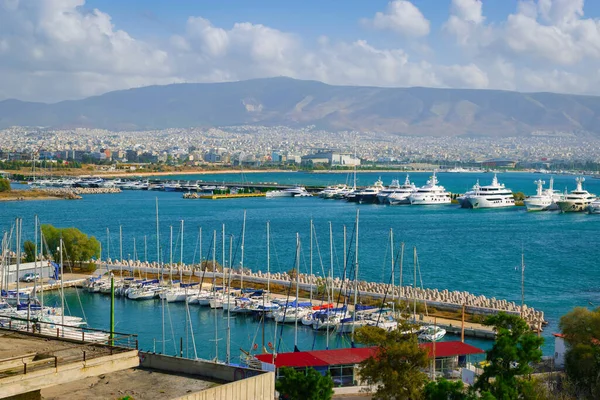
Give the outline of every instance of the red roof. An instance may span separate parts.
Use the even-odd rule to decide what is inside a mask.
[[[367,359],[375,354],[376,347],[368,347],[366,348],[351,348],[300,352],[280,353],[276,355],[275,364],[276,368],[285,367],[315,367],[335,365],[347,365],[358,364]],[[457,341],[450,342],[440,342],[436,343],[436,358],[449,357],[461,355],[478,354],[484,353],[484,351],[468,344]],[[266,363],[273,363],[272,354],[261,354],[254,356],[259,360]],[[425,348],[431,348],[430,353],[432,355],[432,343],[426,343],[419,345]]]
[[[435,358],[442,358],[475,354],[481,354],[486,352],[478,348],[469,344],[458,341],[448,341],[446,342],[439,342],[435,343]],[[433,356],[433,343],[421,343],[420,345],[421,347],[429,350],[430,357]]]

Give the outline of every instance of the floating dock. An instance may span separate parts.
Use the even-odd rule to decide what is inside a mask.
[[[203,194],[193,193],[185,193],[183,196],[184,199],[208,199],[215,200],[224,199],[241,198],[260,197],[264,197],[267,195],[264,193],[254,193],[232,194]]]

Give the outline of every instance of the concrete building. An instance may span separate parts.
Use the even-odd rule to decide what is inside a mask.
[[[302,157],[301,163],[306,165],[309,164],[326,164],[333,167],[336,166],[357,166],[361,164],[360,159],[355,157],[348,153],[343,153],[332,151],[327,151],[308,155]]]
[[[20,263],[19,268],[18,277],[20,278],[24,276],[25,274],[37,272],[43,280],[45,278],[50,278],[55,276],[55,267],[51,265],[49,261],[43,261],[37,263],[37,269],[36,267],[36,263],[32,262],[28,263]],[[8,284],[17,282],[17,268],[16,264],[12,264],[7,267],[7,271],[4,271],[5,276],[7,276],[7,280]]]

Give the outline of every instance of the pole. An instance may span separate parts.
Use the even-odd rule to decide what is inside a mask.
[[[217,232],[215,229],[213,232],[213,295],[216,299],[215,274],[216,276],[216,238]],[[214,308],[214,314],[215,336],[215,360],[218,361],[218,339],[217,316],[217,308]]]
[[[346,283],[347,275],[347,253],[346,255],[347,249],[347,230],[346,225],[343,225],[343,268],[344,266],[343,275],[343,280],[344,284]],[[347,293],[347,288],[346,291]]]
[[[37,245],[38,231],[38,218],[36,214],[34,218],[35,223],[34,234],[34,249],[35,253],[34,260],[34,292],[37,297],[37,286],[38,262],[38,249]],[[42,267],[40,276],[41,280],[43,286],[43,269]]]
[[[391,262],[391,283],[392,289],[391,287],[392,292],[391,294],[392,300],[392,304],[394,304],[394,311],[395,309],[395,277],[394,250],[393,230],[394,229],[390,228],[390,240]]]
[[[42,272],[41,275],[42,277],[43,278],[43,233],[41,224],[39,224],[40,242],[40,253],[41,257],[40,258],[40,263]],[[42,280],[41,285],[40,291],[41,295],[41,305],[42,311],[44,308],[44,290],[43,279]]]
[[[110,345],[113,346],[114,344],[114,336],[115,320],[114,307],[115,303],[115,299],[114,294],[115,294],[114,287],[114,275],[111,271],[110,277],[111,283],[111,290],[110,311]]]
[[[20,305],[20,248],[20,219],[16,218],[15,222],[16,228],[16,293],[17,305]]]
[[[223,285],[225,282],[225,262],[226,246],[225,229],[225,225],[223,222],[222,227],[222,277]]]
[[[240,260],[241,268],[240,288],[243,292],[243,286],[244,266],[244,251],[245,235],[246,215],[246,210],[244,210],[243,219],[242,235],[241,246],[241,262]]]
[[[405,244],[406,243],[402,242],[401,245],[400,267],[399,274],[399,290],[398,288],[399,296],[399,301],[401,301],[403,282],[403,260],[404,256]]]
[[[173,278],[172,275],[173,255],[173,227],[171,224],[170,229],[170,244],[169,263],[169,267],[171,286]]]
[[[310,263],[309,261],[310,269],[310,301],[312,304],[313,296],[313,221],[311,218],[310,223]]]
[[[413,290],[413,294],[414,310],[413,309],[414,315],[413,313],[414,322],[416,322],[416,307],[417,301],[416,296],[417,276],[417,252],[416,245],[413,249],[414,272]]]
[[[119,228],[119,232],[120,254],[120,274],[122,280],[123,274],[123,257],[122,238],[122,227],[120,224]]]
[[[432,364],[432,368],[431,381],[435,380],[436,357],[436,340],[433,340],[432,347],[433,351]],[[437,332],[437,317],[434,317],[434,332]]]
[[[144,260],[147,264],[148,259],[147,256],[147,237],[148,236],[144,235]]]
[[[464,342],[465,321],[465,303],[463,303],[462,306],[461,325],[461,342],[465,343]]]
[[[523,318],[524,300],[525,295],[524,288],[524,272],[525,268],[524,259],[524,251],[522,247],[522,249],[521,278],[521,307],[520,314],[521,318]]]
[[[63,240],[61,236],[59,244],[60,243],[59,249],[60,253],[60,262],[61,274],[60,279],[61,301],[61,324],[63,325],[62,334],[64,337],[64,323],[65,325],[64,317],[65,313],[64,288],[63,282],[64,284],[64,275],[63,252]]]
[[[294,351],[297,352],[299,351],[297,344],[298,344],[298,315],[299,307],[298,309],[299,299],[299,274],[300,252],[300,245],[299,232],[296,235],[296,267],[295,265],[296,273],[296,300],[295,319],[295,323],[294,346]]]
[[[228,270],[228,288],[227,299],[228,303],[227,312],[227,330],[226,335],[227,333],[226,342],[226,363],[229,364],[230,362],[230,355],[231,351],[230,346],[230,334],[231,330],[230,323],[230,294],[231,272],[231,262],[233,242],[233,235],[231,235],[229,245],[230,243],[229,250],[229,260],[230,264]]]
[[[356,308],[358,292],[358,272],[359,264],[358,259],[359,251],[358,253],[359,225],[359,211],[358,208],[356,213],[355,242],[355,259],[354,292],[354,308],[352,324],[351,339],[351,344],[354,348],[354,339],[356,316]]]
[[[331,293],[330,303],[333,303],[334,299],[333,266],[334,268],[333,249],[333,240],[332,227],[332,223],[330,220],[329,225],[330,251],[330,274],[329,272],[330,277]],[[326,313],[328,319],[326,329],[326,350],[329,346],[329,318],[332,316],[328,310]]]
[[[266,225],[267,245],[267,293],[270,293],[270,221],[267,221]],[[312,285],[311,287],[311,301],[312,299]],[[312,260],[311,258],[311,262],[312,264]]]
[[[156,196],[156,237],[157,257],[157,261],[161,270],[160,278],[161,284],[164,277],[164,270],[163,263],[161,263],[160,250],[160,242],[159,219],[159,214],[158,199]],[[162,354],[164,355],[166,351],[165,346],[165,297],[161,298],[162,336]]]
[[[183,252],[184,236],[184,220],[181,220],[181,233],[180,254],[180,287],[182,282],[183,284],[183,258],[184,250]],[[187,299],[187,292],[186,294],[186,301]],[[190,283],[191,281],[191,276],[190,278]]]

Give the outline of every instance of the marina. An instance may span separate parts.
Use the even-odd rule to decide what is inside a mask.
[[[14,221],[12,216],[23,216],[23,238],[32,237],[33,215],[37,214],[42,222],[60,226],[75,226],[101,240],[105,259],[110,246],[110,259],[128,258],[141,262],[146,259],[151,263],[156,261],[155,219],[155,198],[159,203],[160,213],[162,259],[169,259],[169,225],[175,228],[174,253],[179,259],[178,225],[185,219],[183,262],[188,265],[199,264],[198,228],[202,227],[204,255],[214,229],[221,233],[223,223],[236,244],[240,238],[243,209],[248,213],[244,266],[255,274],[266,271],[265,223],[270,222],[272,238],[271,274],[284,273],[293,268],[295,232],[299,232],[304,245],[301,255],[300,271],[303,275],[309,270],[308,247],[311,218],[315,227],[315,240],[319,242],[321,254],[319,262],[315,243],[314,274],[322,278],[328,275],[330,261],[328,235],[330,220],[333,231],[334,277],[342,278],[344,225],[349,238],[356,209],[361,211],[361,266],[358,280],[382,284],[389,280],[389,249],[387,244],[390,227],[394,228],[397,246],[401,240],[407,248],[418,247],[423,287],[441,293],[468,292],[476,298],[483,295],[488,299],[503,299],[516,305],[521,304],[521,252],[525,253],[525,305],[543,313],[543,318],[547,323],[541,334],[548,338],[557,328],[558,318],[576,305],[599,304],[600,290],[595,283],[600,278],[594,266],[595,231],[600,227],[597,219],[580,213],[526,213],[522,207],[508,207],[492,210],[457,210],[456,204],[422,207],[394,207],[325,200],[317,197],[299,199],[281,198],[241,198],[233,202],[198,203],[185,201],[179,193],[126,190],[115,196],[84,195],[82,200],[75,202],[16,202],[4,205],[1,222],[7,230]],[[494,178],[491,174],[440,174],[438,179],[451,191]],[[535,189],[534,181],[540,178],[538,174],[517,174],[503,173],[497,178],[514,192]],[[90,326],[106,326],[105,315],[93,320],[89,316],[99,311],[84,304],[97,304],[103,296],[80,294]],[[303,174],[312,185],[330,186],[329,179],[344,180],[341,174],[319,175],[320,181],[311,181],[315,175]],[[273,174],[258,178],[264,181],[302,181],[295,174]],[[124,299],[127,305],[120,317],[121,325],[130,318],[128,314],[145,302],[134,302]],[[395,173],[359,175],[362,182],[375,182],[381,174],[382,180],[390,182]],[[554,187],[573,186],[574,176],[556,176]],[[590,193],[599,193],[600,180],[588,179],[585,183]],[[411,180],[419,187],[429,174],[411,174]],[[160,321],[159,300],[151,300],[143,308],[154,309]],[[181,303],[169,303],[172,309],[181,309],[181,319],[186,316]],[[311,349],[313,334],[300,336]],[[405,286],[411,286],[413,278],[405,269]],[[324,339],[318,336],[315,346],[327,347]],[[552,344],[548,341],[543,353],[552,354]],[[449,334],[457,330],[456,325],[444,326]],[[78,303],[70,288],[67,298]],[[149,348],[153,339],[141,339]],[[123,233],[121,247],[118,235],[120,226]],[[207,352],[212,351],[211,343],[205,342]],[[477,243],[470,242],[469,237],[478,237]],[[160,338],[155,330],[149,338]],[[574,273],[579,279],[568,279]],[[293,336],[287,325],[284,330]],[[132,245],[135,237],[138,249]],[[239,266],[239,252],[235,257]],[[586,239],[573,241],[573,237]],[[234,174],[229,179],[240,178]]]

